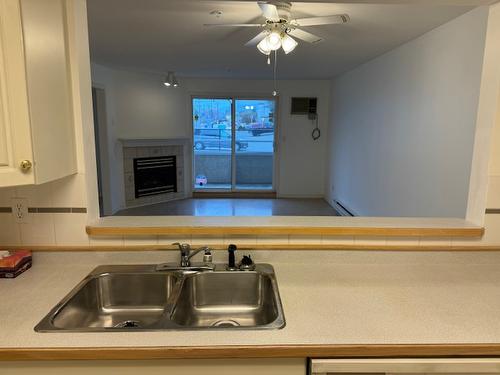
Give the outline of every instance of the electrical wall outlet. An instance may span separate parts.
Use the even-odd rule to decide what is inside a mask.
[[[28,200],[25,198],[12,198],[11,202],[12,204],[12,211],[14,218],[17,223],[28,223],[29,221],[28,204]]]

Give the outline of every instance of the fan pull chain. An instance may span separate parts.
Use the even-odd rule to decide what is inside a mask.
[[[274,90],[272,94],[274,95],[272,96],[276,96],[278,95],[277,86],[277,50],[275,50],[274,53],[274,61],[273,78]]]

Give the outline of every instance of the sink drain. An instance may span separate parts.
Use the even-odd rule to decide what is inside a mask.
[[[116,328],[140,328],[141,326],[139,321],[133,320],[126,320],[119,323],[114,326]]]
[[[233,320],[220,320],[215,322],[211,325],[214,327],[237,327],[241,325],[237,322]]]

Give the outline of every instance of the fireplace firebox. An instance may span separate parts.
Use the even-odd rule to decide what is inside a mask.
[[[150,196],[161,194],[177,192],[177,177],[176,156],[162,156],[156,157],[133,158],[134,176],[135,198]]]

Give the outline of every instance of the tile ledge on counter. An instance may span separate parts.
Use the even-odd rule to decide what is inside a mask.
[[[173,216],[164,216],[160,217],[110,217],[102,218],[86,227],[86,232],[91,236],[121,236],[168,235],[201,235],[216,236],[239,235],[307,235],[355,236],[390,237],[481,237],[484,233],[484,228],[473,224],[463,219],[449,218],[379,218],[357,217],[208,217]]]

